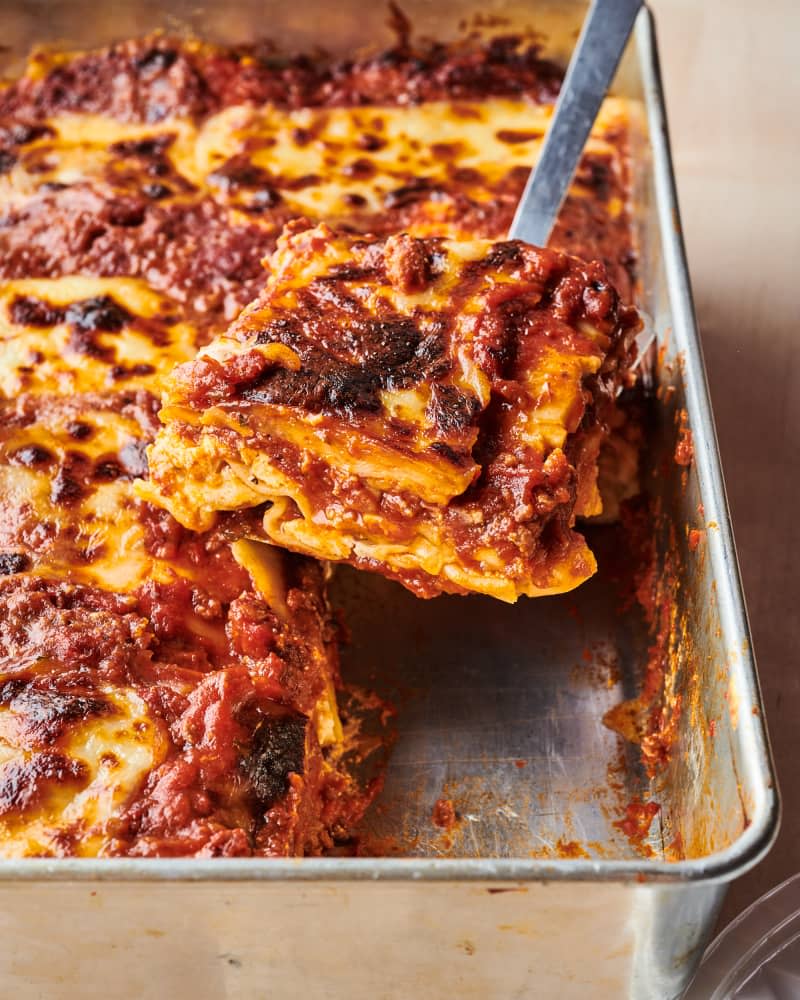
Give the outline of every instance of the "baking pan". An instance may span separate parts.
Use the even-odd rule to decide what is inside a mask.
[[[680,996],[697,966],[729,881],[759,861],[775,837],[779,808],[721,473],[680,230],[651,16],[643,11],[614,88],[644,108],[635,168],[635,214],[640,252],[641,305],[652,318],[660,347],[642,479],[661,511],[656,532],[660,564],[673,592],[663,710],[674,741],[670,761],[651,778],[639,762],[639,751],[601,723],[605,712],[638,692],[652,637],[635,609],[620,615],[618,588],[607,567],[576,593],[507,606],[479,597],[418,601],[395,584],[342,568],[332,584],[354,638],[343,657],[346,677],[398,703],[396,738],[382,794],[367,823],[370,839],[392,856],[281,860],[33,860],[0,862],[0,970],[4,993],[21,998],[295,997],[372,998],[667,998]],[[234,43],[266,35],[285,46],[343,51],[389,41],[383,6],[318,0],[300,5],[235,0],[203,10],[188,2],[108,4],[7,0],[3,10],[7,68],[12,73],[35,41],[90,47],[164,26]],[[502,15],[517,28],[536,24],[556,57],[566,58],[584,10],[580,4],[416,3],[403,4],[419,32],[446,39],[472,14]],[[645,838],[631,840],[620,821],[635,800],[661,807]],[[451,798],[462,818],[449,834],[432,825],[432,806],[440,796]],[[694,461],[687,468],[672,461],[683,410],[694,439]]]

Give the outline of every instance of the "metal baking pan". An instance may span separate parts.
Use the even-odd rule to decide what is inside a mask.
[[[388,768],[386,787],[370,820],[373,837],[392,837],[393,856],[288,860],[33,860],[0,862],[0,973],[6,995],[37,997],[132,998],[190,997],[450,998],[668,998],[680,996],[697,965],[730,881],[759,861],[776,835],[779,807],[729,520],[680,230],[651,16],[644,10],[615,85],[616,91],[640,101],[645,111],[634,185],[644,309],[652,316],[662,349],[656,412],[647,445],[644,475],[675,531],[658,534],[663,555],[679,561],[671,637],[675,748],[669,767],[651,780],[637,763],[637,752],[601,723],[605,711],[636,692],[647,655],[648,633],[635,614],[618,615],[614,588],[604,571],[574,594],[505,606],[486,598],[442,598],[422,603],[387,581],[341,569],[334,580],[334,600],[343,606],[354,640],[344,654],[346,677],[400,698],[398,737]],[[83,0],[7,0],[3,7],[7,65],[12,71],[35,41],[91,46],[161,27],[185,26],[212,40],[240,41],[266,35],[287,46],[344,50],[388,41],[384,6],[314,0],[294,7],[269,0],[235,0],[200,11],[190,0],[99,5]],[[518,27],[534,23],[562,59],[576,36],[583,5],[405,1],[403,6],[421,33],[446,39],[465,16],[502,14]],[[662,806],[644,848],[635,848],[616,825],[625,804],[637,798]],[[687,471],[674,463],[676,414],[687,409],[696,458]],[[463,818],[450,839],[431,824],[432,804],[443,794],[453,798]],[[687,529],[703,529],[703,543],[692,552]]]

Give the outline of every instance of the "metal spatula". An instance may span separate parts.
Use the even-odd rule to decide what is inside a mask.
[[[586,143],[642,4],[642,0],[593,0],[588,12],[570,62],[538,163],[531,172],[510,229],[509,238],[522,240],[538,246],[546,245]],[[642,313],[644,327],[637,337],[637,357],[632,367],[640,367],[654,340],[654,327],[649,317]]]
[[[509,239],[520,239],[538,246],[546,245],[560,208],[573,177],[586,142],[630,34],[643,0],[593,0],[588,12],[570,62],[538,163],[531,172],[509,232]]]

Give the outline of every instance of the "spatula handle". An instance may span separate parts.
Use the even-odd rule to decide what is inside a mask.
[[[537,245],[546,245],[589,134],[617,67],[643,0],[593,0],[585,20],[568,68],[539,160],[529,177],[509,233],[509,238],[522,240]]]

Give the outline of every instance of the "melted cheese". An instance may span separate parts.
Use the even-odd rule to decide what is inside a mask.
[[[434,188],[437,182],[452,183],[453,169],[476,171],[473,179],[457,181],[468,196],[480,202],[489,198],[489,189],[517,166],[528,167],[537,161],[553,108],[521,100],[494,98],[479,102],[431,102],[414,106],[285,110],[235,107],[223,111],[203,125],[198,136],[191,180],[196,184],[214,186],[213,176],[234,150],[245,152],[252,165],[277,175],[283,195],[294,213],[335,222],[353,214],[345,196],[365,198],[364,211],[380,211],[388,194],[424,177]],[[585,151],[615,158],[619,152],[607,136],[628,117],[627,103],[611,97],[605,101]],[[426,221],[414,229],[420,235],[432,232],[450,234],[457,224],[448,219],[446,191],[430,207]],[[285,191],[286,180],[309,179],[300,189]],[[381,147],[366,152],[363,136],[372,136]],[[573,193],[583,198],[588,193],[575,184]],[[298,142],[298,134],[313,137]],[[180,167],[192,170],[187,161]]]
[[[0,203],[21,204],[44,184],[96,183],[112,188],[119,170],[143,170],[135,157],[115,149],[115,144],[162,138],[169,141],[162,155],[171,168],[195,189],[172,193],[178,201],[193,201],[208,195],[231,206],[231,220],[277,229],[271,213],[245,213],[254,192],[267,184],[279,192],[283,218],[302,215],[336,224],[383,211],[397,193],[422,180],[436,194],[427,200],[424,213],[412,219],[407,230],[417,235],[433,234],[466,237],[472,235],[453,212],[455,191],[479,206],[495,196],[494,191],[515,168],[527,169],[536,163],[554,109],[525,100],[490,98],[480,102],[439,101],[407,106],[286,110],[273,107],[232,106],[199,124],[174,118],[160,123],[124,123],[99,115],[58,114],[47,121],[57,136],[41,138],[28,146],[24,158],[0,179]],[[618,172],[622,170],[618,137],[636,111],[629,101],[606,98],[586,146],[586,155],[604,158]],[[226,175],[226,166],[235,156],[241,172],[247,164],[262,173],[262,179],[239,188]],[[615,196],[604,207],[610,219],[619,216],[625,205]],[[569,192],[578,199],[590,198],[593,192],[576,181]],[[378,148],[364,149],[367,135]],[[35,166],[35,171],[26,170],[26,161]],[[360,200],[356,213],[352,199]]]
[[[132,690],[119,687],[101,687],[98,691],[113,708],[109,714],[72,724],[57,750],[65,759],[74,761],[82,770],[84,775],[77,790],[73,783],[48,782],[31,807],[11,819],[0,814],[0,857],[10,858],[40,855],[76,854],[80,856],[94,856],[103,851],[110,838],[108,823],[139,789],[152,769],[158,766],[166,755],[168,744],[163,724],[151,715],[142,699]],[[21,745],[15,735],[14,713],[7,708],[0,708],[0,787],[3,783],[4,771],[25,766],[37,751]]]
[[[79,497],[68,503],[53,503],[54,469],[72,455],[80,455],[90,469],[105,457],[115,460],[128,447],[143,448],[141,425],[131,416],[77,400],[75,406],[61,410],[52,404],[43,410],[35,423],[0,430],[0,494],[3,498],[4,517],[0,523],[0,551],[20,548],[20,533],[34,512],[42,538],[33,572],[121,592],[132,592],[148,579],[169,580],[173,574],[173,566],[150,555],[144,545],[144,531],[140,508],[128,477],[106,481],[94,479],[80,485]],[[42,449],[51,459],[29,468],[19,464],[18,456],[27,449]],[[90,430],[89,437],[76,442],[68,428],[76,420]]]
[[[172,312],[172,304],[141,280],[129,278],[92,278],[69,276],[56,279],[20,280],[0,285],[0,395],[12,399],[20,393],[52,393],[62,396],[80,393],[108,391],[116,387],[157,389],[160,378],[178,364],[192,357],[196,347],[196,333],[189,324],[178,322],[164,325],[164,343],[155,343],[144,322]],[[50,327],[27,326],[13,321],[12,305],[17,298],[32,298],[59,307],[107,296],[132,315],[122,334],[118,331],[97,331],[92,338],[104,356],[94,356],[74,343],[67,320]],[[125,374],[123,381],[115,380],[113,370],[117,365],[129,369],[144,364],[152,371]]]

